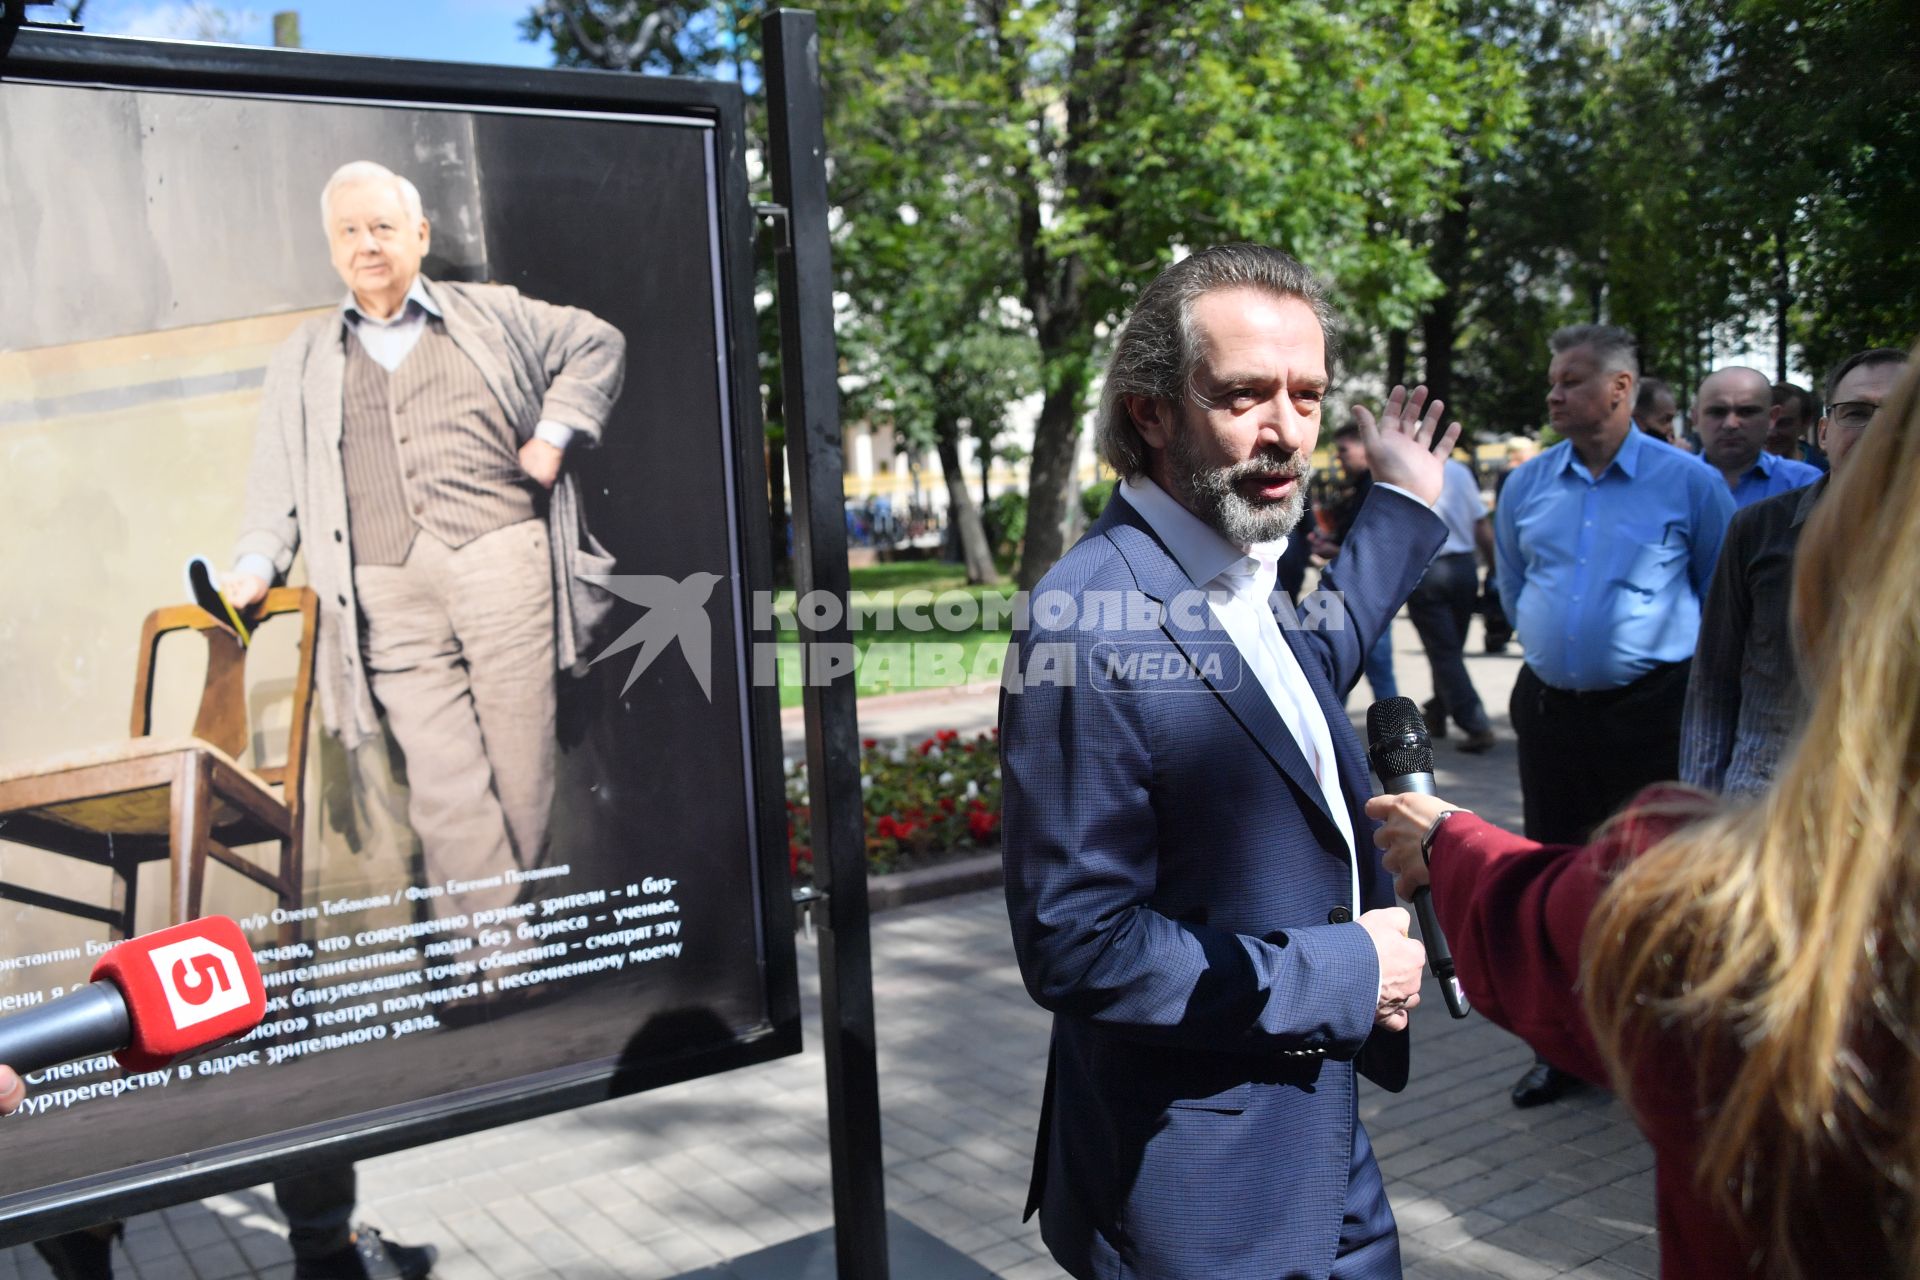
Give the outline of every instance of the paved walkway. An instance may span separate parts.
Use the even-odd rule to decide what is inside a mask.
[[[801,943],[807,1052],[793,1058],[368,1161],[361,1164],[362,1215],[399,1239],[440,1245],[442,1280],[667,1278],[828,1226],[831,1219],[814,947]],[[1409,1277],[1643,1277],[1655,1274],[1651,1156],[1618,1103],[1593,1092],[1530,1113],[1512,1110],[1505,1091],[1531,1058],[1522,1046],[1478,1017],[1454,1024],[1431,988],[1415,1018],[1415,1082],[1401,1095],[1365,1089],[1361,1108],[1388,1180]],[[1010,1280],[1058,1277],[1033,1224],[1020,1222],[1045,1057],[1047,1018],[1023,994],[998,893],[978,893],[883,914],[875,923],[876,993],[889,1207]],[[286,1278],[291,1264],[269,1192],[262,1187],[132,1220],[117,1274],[152,1280]],[[1441,793],[1514,823],[1518,807],[1504,707],[1517,659],[1476,658],[1471,665],[1504,741],[1485,757],[1438,748]],[[874,709],[867,730],[891,734],[991,723],[991,695],[945,700],[916,694]],[[1416,640],[1403,620],[1396,634],[1402,692],[1423,698],[1428,682]],[[48,1275],[29,1248],[0,1253],[0,1280]]]

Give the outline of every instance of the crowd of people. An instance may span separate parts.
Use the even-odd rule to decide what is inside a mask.
[[[1643,375],[1633,335],[1603,323],[1561,329],[1543,355],[1554,444],[1508,469],[1490,514],[1425,392],[1395,389],[1377,418],[1361,406],[1332,445],[1360,493],[1309,534],[1337,606],[1278,593],[1273,566],[1303,509],[1293,490],[1318,439],[1325,388],[1325,299],[1296,262],[1270,250],[1233,246],[1196,253],[1149,284],[1117,340],[1098,423],[1100,448],[1122,479],[1104,517],[1039,586],[1071,594],[1136,589],[1167,608],[1161,636],[1034,627],[1014,637],[1019,669],[1064,646],[1080,657],[1119,643],[1230,656],[1211,703],[1132,684],[1025,688],[1002,702],[1007,892],[1016,950],[1030,994],[1056,1016],[1030,1204],[1055,1259],[1072,1275],[1398,1277],[1394,1218],[1355,1104],[1357,1075],[1394,1090],[1407,1080],[1408,922],[1394,900],[1429,885],[1472,1004],[1537,1051],[1512,1100],[1535,1107],[1584,1082],[1620,1091],[1654,1147],[1663,1275],[1678,1277],[1920,1275],[1914,1184],[1920,1176],[1920,852],[1920,597],[1920,413],[1907,354],[1875,347],[1841,361],[1814,398],[1741,366],[1713,371],[1682,407],[1671,385]],[[1518,642],[1524,658],[1508,708],[1517,748],[1525,831],[1508,834],[1438,796],[1370,796],[1363,756],[1342,704],[1363,671],[1380,697],[1393,687],[1380,639],[1404,602],[1435,670],[1428,721],[1481,751],[1492,724],[1461,663],[1479,559],[1491,561],[1490,648]]]
[[[1540,842],[1578,845],[1643,786],[1673,778],[1712,793],[1764,793],[1805,710],[1787,610],[1799,532],[1907,364],[1905,352],[1867,348],[1840,361],[1825,380],[1824,403],[1790,381],[1771,385],[1759,370],[1731,365],[1704,378],[1689,409],[1690,432],[1677,429],[1680,407],[1668,382],[1640,372],[1632,335],[1615,327],[1586,325],[1553,336],[1549,420],[1564,440],[1535,465],[1532,441],[1518,436],[1495,483],[1500,539],[1486,553],[1489,586],[1482,602],[1488,653],[1503,652],[1515,637],[1509,609],[1532,614],[1520,637],[1526,657],[1508,710],[1519,748],[1525,835]],[[1468,717],[1485,720],[1462,665],[1469,610],[1438,621],[1420,605],[1435,583],[1456,580],[1460,570],[1437,559],[1407,605],[1433,670],[1435,696],[1424,708],[1431,732],[1444,737],[1450,714],[1469,735],[1462,749],[1476,749]],[[1579,1082],[1542,1057],[1514,1087],[1513,1102],[1522,1108],[1553,1101]],[[1634,435],[1669,447],[1648,454]]]
[[[1407,1034],[1427,958],[1400,897],[1429,886],[1472,1004],[1539,1054],[1512,1099],[1533,1107],[1584,1081],[1620,1091],[1654,1147],[1663,1274],[1677,1278],[1919,1275],[1920,906],[1920,374],[1900,350],[1868,348],[1839,363],[1816,400],[1744,367],[1714,371],[1686,407],[1701,450],[1683,447],[1673,389],[1642,372],[1633,335],[1606,324],[1563,328],[1543,355],[1555,443],[1532,457],[1517,446],[1489,512],[1437,399],[1395,387],[1377,413],[1359,404],[1332,444],[1361,493],[1306,539],[1327,561],[1311,604],[1281,574],[1302,517],[1327,393],[1330,305],[1313,273],[1279,250],[1238,244],[1195,252],[1147,283],[1113,345],[1098,418],[1099,447],[1121,479],[1103,516],[1035,589],[1080,598],[1135,596],[1151,609],[1079,609],[1060,627],[1032,618],[1014,636],[1009,672],[1055,672],[1020,684],[1001,703],[1006,889],[1015,950],[1030,995],[1055,1015],[1029,1203],[1054,1258],[1076,1278],[1279,1276],[1381,1280],[1401,1275],[1396,1221],[1358,1107],[1358,1076],[1398,1091],[1417,1067]],[[1489,647],[1519,642],[1524,660],[1508,708],[1516,743],[1525,830],[1509,834],[1436,795],[1375,796],[1343,701],[1364,672],[1378,697],[1393,691],[1387,628],[1406,605],[1434,669],[1436,729],[1457,726],[1466,752],[1491,747],[1494,727],[1462,660],[1483,563],[1490,563]],[[411,1271],[388,1243],[368,1237],[352,1274]],[[1153,673],[1191,671],[1215,696],[1155,686]],[[1149,650],[1155,661],[1097,667],[1115,646]],[[19,1105],[20,1080],[0,1066],[0,1112]]]

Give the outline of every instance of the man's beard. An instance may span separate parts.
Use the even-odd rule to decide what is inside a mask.
[[[1291,533],[1304,515],[1311,461],[1305,453],[1284,457],[1272,450],[1244,462],[1224,467],[1211,467],[1200,455],[1193,431],[1184,429],[1175,432],[1168,450],[1169,475],[1178,494],[1200,518],[1229,542],[1241,547],[1273,541]],[[1297,481],[1289,496],[1276,502],[1249,498],[1240,490],[1239,483],[1252,477],[1277,474]]]

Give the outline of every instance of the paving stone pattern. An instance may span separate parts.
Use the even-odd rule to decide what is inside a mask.
[[[363,1162],[360,1166],[361,1215],[398,1239],[439,1245],[441,1280],[668,1278],[831,1225],[815,947],[802,941],[801,960],[808,1051],[794,1058]],[[1453,1023],[1431,985],[1415,1018],[1415,1079],[1404,1094],[1363,1091],[1361,1111],[1385,1170],[1410,1280],[1450,1277],[1647,1277],[1655,1274],[1651,1156],[1620,1104],[1594,1091],[1531,1112],[1514,1111],[1505,1095],[1531,1054],[1478,1016]],[[1049,1021],[1023,994],[999,894],[990,891],[901,909],[875,921],[876,995],[889,1207],[1009,1280],[1059,1277],[1032,1223],[1021,1224]],[[257,1188],[132,1219],[116,1256],[116,1274],[141,1280],[286,1280],[292,1264],[269,1189]],[[1504,739],[1487,757],[1440,750],[1440,791],[1506,823],[1519,820],[1504,709],[1517,659],[1473,658],[1473,672]],[[888,712],[897,733],[942,727],[981,710],[929,699],[921,726],[905,706]],[[1427,673],[1405,621],[1396,633],[1402,692],[1424,697]],[[45,1280],[49,1273],[29,1247],[0,1252],[0,1280]]]

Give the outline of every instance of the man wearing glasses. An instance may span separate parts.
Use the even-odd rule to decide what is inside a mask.
[[[1802,713],[1802,692],[1791,648],[1789,600],[1795,550],[1802,527],[1827,487],[1824,475],[1811,484],[1754,503],[1734,516],[1706,601],[1685,703],[1680,758],[1682,779],[1705,789],[1735,794],[1762,792],[1771,784],[1780,756]],[[1827,413],[1819,419],[1818,438],[1837,474],[1903,371],[1906,354],[1882,347],[1855,353],[1839,363],[1825,382]]]
[[[1700,386],[1693,408],[1694,424],[1703,441],[1703,458],[1725,476],[1737,508],[1813,483],[1823,474],[1814,466],[1765,452],[1763,448],[1775,415],[1771,383],[1761,371],[1734,365],[1709,375]]]

